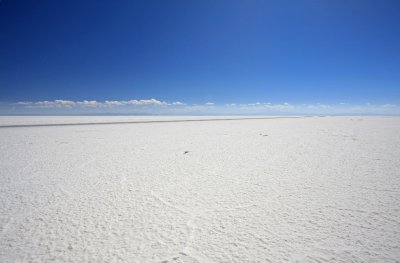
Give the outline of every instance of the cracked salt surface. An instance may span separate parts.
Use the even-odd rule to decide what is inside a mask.
[[[400,252],[400,117],[314,117],[312,118],[170,123],[148,123],[129,125],[106,125],[14,128],[0,129],[0,262],[245,262],[399,262]],[[30,124],[46,121],[45,117],[25,117]],[[71,117],[74,123],[80,117]]]

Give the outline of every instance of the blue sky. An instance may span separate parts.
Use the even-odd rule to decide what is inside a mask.
[[[2,0],[0,4],[0,113],[55,113],[114,112],[133,113],[148,112],[155,107],[157,113],[169,113],[167,106],[174,108],[174,113],[190,113],[186,107],[215,107],[210,113],[241,113],[237,106],[286,105],[297,107],[297,112],[304,111],[301,107],[321,112],[325,105],[343,113],[350,110],[343,105],[365,108],[364,113],[399,113],[400,99],[400,1],[337,0],[289,1],[177,1],[20,1]],[[150,101],[154,102],[128,103],[128,101]],[[262,110],[242,113],[262,113]],[[97,101],[90,105],[83,101]],[[386,110],[378,112],[377,108]]]

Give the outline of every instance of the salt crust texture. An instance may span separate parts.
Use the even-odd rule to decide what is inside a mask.
[[[308,118],[172,123],[13,128],[0,128],[0,262],[288,262],[400,262],[400,117],[309,117]],[[32,117],[31,123],[39,122]]]

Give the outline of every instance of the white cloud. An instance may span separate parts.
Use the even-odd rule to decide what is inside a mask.
[[[26,102],[18,102],[15,104],[20,105],[21,105],[27,108],[68,108],[76,106],[80,106],[93,107],[101,106],[102,104],[96,101],[86,101],[88,100],[80,101],[75,101],[65,100],[57,99],[59,100],[48,101]]]
[[[74,101],[66,100],[56,100],[53,102],[59,105],[62,105],[67,107],[71,107],[75,105],[76,103]]]
[[[85,100],[83,101],[77,101],[76,104],[81,106],[88,107],[98,107],[103,106],[103,103],[98,102],[94,100],[90,101]]]
[[[187,104],[177,101],[176,102],[172,102],[171,105],[181,105],[182,106]]]
[[[107,99],[104,103],[105,106],[113,107],[116,106],[121,106],[126,105],[126,102],[124,101],[107,101]]]
[[[186,105],[183,103],[178,101],[170,103],[165,102],[154,99],[132,100],[124,101],[125,100],[117,101],[118,100],[111,101],[107,100],[103,102],[99,102],[95,100],[87,100],[79,101],[63,100],[59,99],[51,101],[44,100],[46,101],[28,102],[17,102],[16,105],[23,106],[27,108],[61,108],[66,107],[64,108],[77,107],[117,107],[129,105],[144,106],[158,106],[181,105]]]
[[[131,100],[127,102],[127,104],[134,105],[168,105],[168,103],[154,99],[150,99],[146,100]]]
[[[32,103],[33,102],[18,102],[15,104],[20,105],[28,105]]]

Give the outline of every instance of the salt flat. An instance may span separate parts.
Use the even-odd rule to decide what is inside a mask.
[[[0,128],[0,262],[263,262],[397,262],[400,258],[400,117],[308,117],[304,118],[197,122],[151,123],[47,127]],[[54,117],[48,120],[26,117],[18,124],[51,122],[62,123]],[[14,123],[12,117],[0,117],[0,124]],[[99,116],[96,121],[104,121]]]

